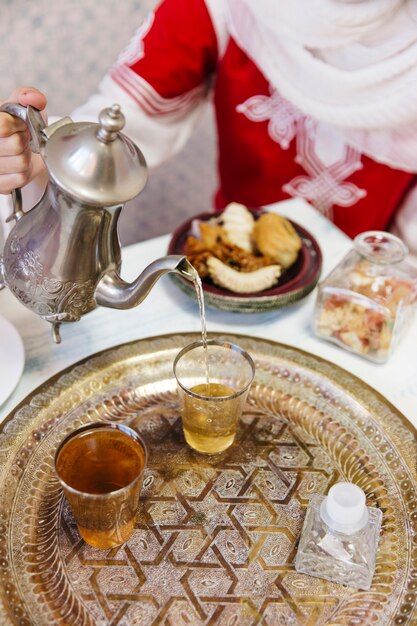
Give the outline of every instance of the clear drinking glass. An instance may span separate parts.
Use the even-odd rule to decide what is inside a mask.
[[[108,423],[95,423],[77,429],[65,438],[58,448],[55,457],[55,469],[75,518],[80,534],[87,543],[95,547],[108,548],[120,545],[129,539],[134,529],[138,510],[139,497],[148,456],[145,444],[138,434],[132,429],[122,424]]]
[[[182,407],[182,422],[185,439],[191,447],[201,453],[214,454],[224,451],[233,443],[237,428],[255,371],[254,363],[249,354],[238,346],[225,341],[209,340],[205,346],[201,340],[183,348],[174,361],[174,372],[178,385],[178,391]]]

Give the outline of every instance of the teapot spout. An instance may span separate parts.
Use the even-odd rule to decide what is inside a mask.
[[[95,292],[95,299],[98,305],[120,309],[128,309],[134,307],[144,300],[158,279],[167,273],[172,272],[177,273],[192,282],[197,278],[197,272],[185,256],[177,255],[169,255],[161,258],[154,261],[146,267],[140,275],[131,283],[124,281],[115,270],[111,270],[102,277],[97,286]]]

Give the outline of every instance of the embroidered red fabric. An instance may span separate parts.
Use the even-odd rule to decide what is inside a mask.
[[[185,115],[195,100],[201,98],[205,91],[212,87],[218,128],[218,152],[219,186],[214,205],[218,210],[233,200],[252,207],[267,204],[294,196],[302,197],[331,219],[351,237],[365,230],[386,228],[411,185],[415,182],[415,176],[376,162],[343,143],[332,133],[304,115],[270,87],[256,66],[231,38],[224,53],[220,58],[216,33],[204,0],[164,0],[137,38],[137,59],[132,63],[121,63],[113,69],[112,76],[150,115],[165,116],[169,124],[169,117]]]

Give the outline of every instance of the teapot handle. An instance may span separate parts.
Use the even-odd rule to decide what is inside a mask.
[[[12,198],[13,210],[11,214],[5,219],[6,223],[8,223],[15,219],[16,223],[24,214],[23,208],[22,195],[21,188],[17,188],[11,191]]]
[[[42,132],[46,126],[45,122],[39,110],[31,106],[24,106],[17,103],[7,102],[0,106],[0,112],[5,112],[19,118],[25,122],[29,129],[31,137],[30,146],[33,152],[39,153],[44,145],[46,139]]]
[[[36,153],[40,153],[41,149],[45,143],[45,138],[42,132],[46,125],[39,110],[31,106],[24,106],[16,103],[7,102],[0,106],[0,112],[6,112],[23,120],[27,125],[29,129],[31,137],[30,146],[32,151]],[[12,191],[13,212],[6,220],[7,223],[14,219],[18,221],[24,214],[22,207],[22,198],[21,189],[19,188]]]

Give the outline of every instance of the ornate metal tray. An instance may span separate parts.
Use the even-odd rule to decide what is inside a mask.
[[[182,437],[172,369],[173,357],[182,346],[197,338],[197,334],[163,336],[127,344],[89,358],[46,383],[23,402],[3,425],[0,444],[0,624],[146,626],[234,625],[417,624],[417,562],[416,431],[382,396],[348,373],[307,353],[265,340],[234,335],[226,336],[250,351],[257,365],[256,377],[236,443],[225,453],[212,457],[200,456],[188,449]],[[54,474],[52,460],[56,447],[67,432],[88,421],[133,419],[150,446],[150,458],[142,494],[138,525],[129,543],[108,551],[90,548],[80,539]],[[383,509],[383,527],[372,588],[366,592],[297,574],[293,565],[305,509],[312,493],[325,491],[338,479],[352,480],[366,490],[369,505]]]

